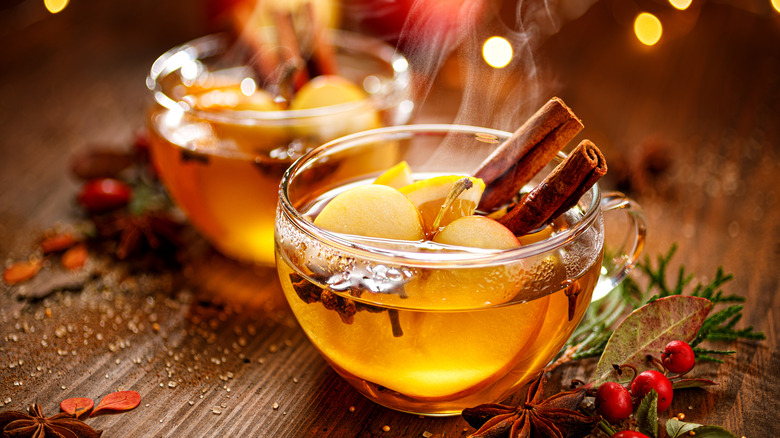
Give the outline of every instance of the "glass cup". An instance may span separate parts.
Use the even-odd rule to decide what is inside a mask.
[[[232,258],[264,265],[273,265],[273,228],[279,181],[285,169],[307,150],[338,137],[363,130],[405,123],[409,120],[414,106],[408,98],[409,71],[406,59],[381,41],[342,31],[333,31],[332,39],[340,75],[358,86],[367,97],[350,102],[308,109],[282,110],[259,98],[254,70],[245,61],[251,57],[219,35],[206,36],[170,50],[155,61],[146,81],[155,99],[149,117],[152,160],[159,175],[176,204],[182,209],[192,224],[221,252]],[[385,165],[384,157],[363,163],[370,168]],[[253,96],[249,101],[236,104],[237,98],[245,99],[247,95]]]
[[[350,164],[377,148],[394,148],[411,167],[415,180],[442,174],[469,174],[501,142],[509,138],[512,133],[477,127],[454,125],[410,125],[371,130],[334,140],[304,155],[282,177],[276,223],[277,268],[284,293],[299,324],[328,363],[355,388],[371,400],[394,409],[417,414],[439,416],[459,414],[463,408],[504,399],[535,376],[556,355],[581,320],[598,285],[611,288],[627,274],[638,260],[644,243],[646,226],[641,207],[620,193],[602,193],[596,184],[572,207],[543,231],[521,237],[522,246],[511,250],[490,250],[436,245],[432,242],[413,242],[352,236],[330,232],[315,226],[312,220],[328,200],[347,188],[370,183],[380,172]],[[631,226],[626,228],[623,249],[607,264],[603,264],[605,235],[603,213],[624,214]],[[537,178],[547,175],[556,163],[551,163]]]

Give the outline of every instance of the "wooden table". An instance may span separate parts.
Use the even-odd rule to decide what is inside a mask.
[[[577,18],[565,19],[559,32],[547,39],[535,58],[542,74],[538,89],[509,85],[519,97],[509,118],[488,120],[476,113],[456,113],[462,89],[457,74],[445,73],[430,94],[418,121],[482,123],[509,130],[551,95],[562,96],[587,125],[583,135],[597,142],[612,166],[607,188],[625,188],[643,204],[650,224],[646,252],[653,257],[666,252],[672,243],[680,245],[672,267],[682,264],[700,280],[711,279],[719,265],[734,276],[724,292],[746,296],[743,325],[766,333],[766,341],[725,343],[722,347],[738,351],[722,365],[704,365],[698,372],[719,384],[709,389],[684,391],[665,415],[683,412],[690,421],[724,426],[739,436],[766,437],[780,434],[774,415],[780,411],[778,331],[780,231],[780,15],[755,2],[756,12],[716,3],[676,17],[659,47],[639,47],[617,2],[601,1]],[[161,269],[130,273],[126,266],[93,257],[89,278],[77,277],[64,288],[41,299],[20,299],[34,286],[0,286],[0,409],[22,409],[36,401],[51,415],[64,398],[82,396],[98,399],[117,389],[134,389],[142,395],[141,405],[134,411],[87,420],[107,436],[290,436],[376,437],[466,436],[472,429],[460,418],[426,418],[394,412],[367,401],[340,378],[323,361],[294,322],[279,294],[273,270],[251,269],[206,250],[181,271]],[[208,32],[203,5],[191,1],[74,2],[60,15],[51,15],[31,0],[0,11],[5,54],[0,74],[0,259],[8,262],[29,257],[44,230],[76,223],[80,214],[73,201],[80,184],[69,175],[68,158],[76,151],[97,142],[124,148],[143,124],[148,98],[143,79],[149,65],[163,50]],[[584,376],[591,362],[563,365],[553,373],[556,382]],[[658,174],[645,171],[663,161],[658,157],[670,159]],[[40,276],[57,270],[53,263]]]

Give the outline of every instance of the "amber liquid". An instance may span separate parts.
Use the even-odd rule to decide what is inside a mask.
[[[353,323],[344,323],[336,310],[329,310],[320,302],[308,303],[301,298],[291,280],[306,276],[316,279],[316,272],[324,271],[310,265],[296,266],[279,250],[277,265],[283,290],[300,325],[322,355],[336,371],[367,397],[380,404],[402,411],[430,415],[453,415],[470,406],[502,400],[531,379],[553,358],[569,337],[586,311],[599,275],[601,256],[578,278],[567,278],[561,259],[553,252],[536,265],[514,270],[502,267],[463,269],[458,272],[446,271],[417,272],[419,279],[405,284],[406,298],[363,292],[357,300],[365,308],[355,313]],[[489,301],[502,296],[500,305],[477,305],[479,293],[491,297]],[[540,281],[557,286],[531,292],[527,290],[538,286]],[[468,303],[472,310],[454,309],[453,302]],[[354,288],[348,294],[330,289],[334,293],[355,300]],[[504,284],[490,285],[487,275]],[[567,295],[578,290],[573,302]],[[533,295],[540,298],[528,300],[521,298]],[[318,287],[327,289],[327,284],[317,283]]]
[[[360,114],[341,114],[350,121],[342,123],[334,116],[313,119],[293,126],[257,127],[211,123],[186,116],[176,118],[170,110],[158,109],[150,114],[151,149],[153,162],[161,179],[174,201],[186,214],[190,222],[222,253],[236,259],[270,266],[274,265],[274,221],[280,180],[287,167],[305,151],[332,139],[355,131],[379,127],[382,114],[367,108],[360,108]],[[387,167],[398,158],[394,148],[384,148],[348,165],[369,170]]]

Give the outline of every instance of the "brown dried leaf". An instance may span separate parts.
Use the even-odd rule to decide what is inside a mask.
[[[18,261],[5,268],[3,274],[3,278],[6,284],[11,285],[23,282],[31,279],[39,272],[43,265],[43,261],[39,259],[34,260]]]
[[[141,397],[139,393],[135,391],[119,391],[107,395],[99,402],[92,412],[90,416],[93,417],[100,414],[107,413],[111,411],[125,411],[133,409],[139,405],[141,401]]]
[[[78,242],[78,240],[72,233],[66,232],[48,236],[39,244],[44,254],[49,254],[66,250],[70,248]]]
[[[78,418],[87,413],[92,409],[94,405],[94,401],[92,399],[83,397],[77,398],[71,398],[64,400],[60,403],[60,407],[62,411],[71,414]]]
[[[61,257],[61,264],[67,269],[72,270],[81,269],[85,264],[88,256],[87,247],[83,244],[79,244],[67,250]]]

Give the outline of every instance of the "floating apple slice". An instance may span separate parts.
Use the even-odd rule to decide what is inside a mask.
[[[413,181],[410,167],[406,161],[403,161],[393,166],[376,178],[373,184],[383,185],[399,189],[413,183]]]
[[[475,211],[485,187],[484,183],[480,178],[466,177],[459,175],[443,175],[421,180],[400,188],[400,192],[407,196],[420,211],[426,232],[430,235],[434,234],[439,227],[443,227],[458,218],[472,215]],[[467,178],[472,182],[472,187],[464,191],[441,213],[441,209],[456,183],[463,178]],[[440,214],[438,224],[434,228],[434,223]]]
[[[506,227],[497,221],[485,216],[476,216],[472,215],[459,218],[454,220],[435,235],[433,241],[439,243],[468,247],[491,249],[509,249],[518,247],[521,245],[517,237]]]
[[[367,185],[355,187],[339,194],[328,203],[314,220],[314,224],[330,231],[354,235],[412,241],[424,240],[424,235],[419,213],[409,199],[396,189],[381,185]]]

